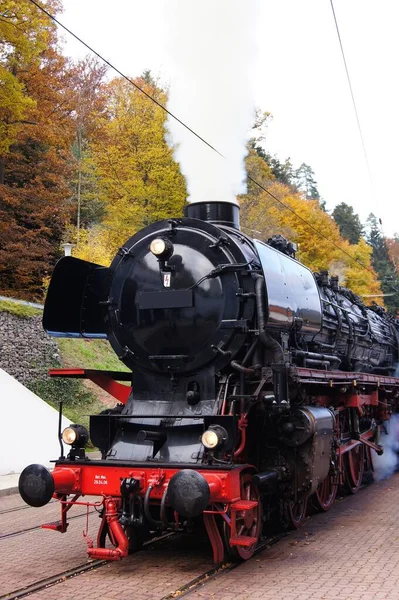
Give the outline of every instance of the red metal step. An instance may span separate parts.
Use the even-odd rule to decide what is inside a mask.
[[[257,507],[259,502],[255,501],[243,500],[239,500],[237,501],[232,503],[230,506],[231,509],[237,511],[241,511],[250,510]]]
[[[62,532],[64,531],[63,529],[62,522],[60,521],[54,521],[56,522],[52,522],[44,524],[41,525],[41,528],[46,529]],[[67,522],[66,527],[68,527],[69,523],[68,524]]]
[[[256,543],[258,541],[256,537],[253,537],[241,535],[237,535],[230,538],[230,545],[233,546],[249,547]]]

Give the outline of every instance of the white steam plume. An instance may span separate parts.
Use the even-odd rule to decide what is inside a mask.
[[[388,433],[381,433],[380,443],[384,446],[384,452],[380,457],[374,452],[372,452],[372,457],[374,472],[374,478],[378,481],[389,477],[394,474],[398,467],[399,437],[399,414],[391,415],[391,418],[386,425]]]
[[[165,59],[170,77],[168,109],[226,157],[222,158],[171,117],[167,120],[168,141],[177,146],[175,156],[187,181],[190,202],[209,201],[223,201],[236,202],[236,195],[246,192],[244,162],[246,152],[246,142],[254,120],[254,105],[252,84],[256,58],[256,12],[257,0],[169,0],[164,3],[165,13],[166,54]]]

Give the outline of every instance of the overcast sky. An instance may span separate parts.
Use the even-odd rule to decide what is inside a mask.
[[[296,167],[305,162],[313,167],[321,196],[326,200],[328,210],[343,201],[352,205],[363,221],[371,211],[382,219],[384,234],[389,235],[399,231],[399,205],[396,187],[399,131],[399,87],[398,83],[399,41],[399,3],[395,0],[333,0],[351,79],[371,171],[371,183],[358,129],[329,0],[260,0],[260,10],[257,16],[258,57],[256,62],[255,101],[258,107],[273,114],[273,120],[269,127],[267,149],[283,160],[289,156]],[[63,0],[64,12],[59,19],[125,73],[136,77],[145,69],[150,69],[164,81],[168,82],[168,66],[163,59],[163,41],[166,34],[161,12],[169,0],[82,0]],[[64,33],[65,53],[75,57],[83,57],[88,51]]]

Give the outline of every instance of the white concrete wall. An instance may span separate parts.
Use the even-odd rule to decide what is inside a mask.
[[[0,369],[0,476],[12,473],[20,473],[28,464],[38,463],[51,468],[50,460],[58,459],[60,453],[60,448],[58,438],[58,412],[3,370]],[[71,423],[64,416],[62,427],[67,427]]]

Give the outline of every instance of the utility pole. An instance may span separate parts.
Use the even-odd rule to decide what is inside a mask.
[[[81,209],[81,193],[82,171],[82,131],[81,124],[79,124],[77,130],[78,154],[78,173],[77,196],[77,244],[79,244],[80,225]]]

